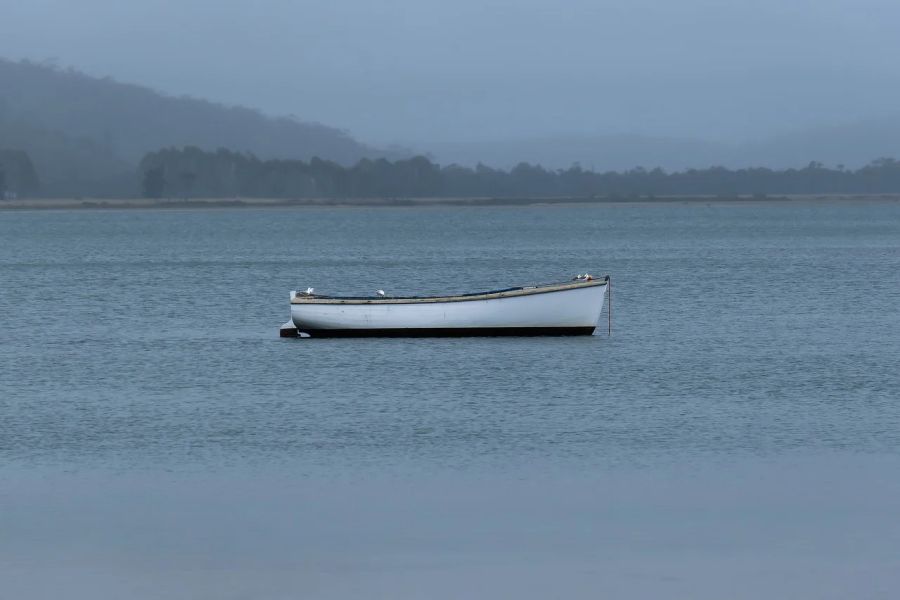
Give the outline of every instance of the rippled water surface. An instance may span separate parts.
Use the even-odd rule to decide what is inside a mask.
[[[900,593],[889,548],[898,540],[900,493],[883,474],[900,463],[900,203],[747,203],[564,207],[42,212],[0,213],[0,462],[7,543],[0,537],[0,557],[31,556],[11,571],[19,597],[52,597],[65,586],[65,561],[47,549],[66,546],[115,572],[114,582],[91,577],[75,587],[91,598],[100,587],[140,597],[223,597],[215,573],[232,572],[237,597],[457,597],[482,597],[460,581],[477,580],[495,595],[551,597],[556,591],[586,597],[603,590],[619,597],[721,597],[730,588],[702,575],[722,551],[769,528],[786,533],[771,544],[819,537],[839,544],[828,557],[796,551],[747,571],[739,556],[722,568],[732,578],[771,586],[741,589],[770,595],[833,578],[822,592],[849,581],[868,598]],[[287,318],[289,289],[351,294],[463,292],[556,280],[584,271],[613,275],[613,333],[581,338],[282,340],[276,330]],[[156,515],[174,530],[195,528],[204,540],[229,522],[241,524],[228,542],[266,560],[249,571],[238,570],[240,551],[200,546],[196,536],[165,540],[163,547],[187,549],[177,568],[155,563]],[[637,531],[648,536],[623,567],[603,554]],[[296,521],[284,498],[322,488],[304,499],[316,506]],[[817,513],[816,506],[842,482],[860,491]],[[37,537],[15,524],[44,522],[49,514],[54,527]],[[533,504],[518,519],[504,517],[525,496]],[[662,499],[669,493],[688,512],[672,515]],[[774,502],[761,490],[790,491],[792,501]],[[846,538],[869,525],[875,534],[866,543]],[[121,541],[117,510],[138,546]],[[738,498],[759,493],[766,500],[759,511]],[[708,516],[711,504],[733,511],[731,518]],[[761,557],[772,548],[761,540],[746,555]],[[855,567],[843,560],[869,550],[871,557]],[[724,538],[708,532],[753,522]],[[144,485],[162,496],[148,510]],[[242,503],[247,485],[265,497]],[[491,530],[490,542],[460,532]],[[661,503],[632,513],[648,495]],[[696,549],[696,562],[684,562],[683,547]],[[335,528],[315,525],[330,510]],[[371,563],[392,551],[408,558]],[[605,526],[626,528],[611,537],[599,532]],[[557,578],[561,587],[534,587]]]

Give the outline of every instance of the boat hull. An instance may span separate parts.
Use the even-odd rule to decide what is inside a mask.
[[[591,335],[601,315],[608,283],[543,290],[539,289],[468,297],[453,297],[445,299],[396,299],[364,301],[314,300],[291,304],[291,320],[298,331],[314,337],[411,337]]]

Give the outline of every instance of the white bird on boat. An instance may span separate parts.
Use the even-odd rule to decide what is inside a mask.
[[[381,289],[377,289],[379,290],[376,290],[376,294],[381,297],[384,297],[385,295],[385,291]]]
[[[307,295],[312,295],[314,292],[314,288],[312,287],[308,287],[305,293]]]

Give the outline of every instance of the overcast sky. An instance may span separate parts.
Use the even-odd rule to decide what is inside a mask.
[[[146,85],[174,95],[188,94],[344,128],[363,140],[376,143],[506,139],[559,134],[627,133],[737,140],[821,124],[833,124],[894,112],[900,104],[900,3],[895,0],[550,0],[258,0],[254,2],[195,0],[126,2],[121,0],[2,0],[0,55],[9,58],[48,59],[98,75]]]

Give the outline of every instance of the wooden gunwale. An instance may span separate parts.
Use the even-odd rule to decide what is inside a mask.
[[[443,303],[477,301],[524,296],[564,291],[604,285],[608,283],[610,277],[606,276],[586,281],[579,281],[531,287],[525,287],[489,292],[450,296],[439,296],[375,298],[337,297],[297,294],[291,299],[291,305],[320,304],[398,304]]]

